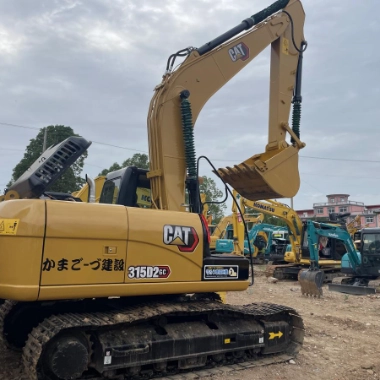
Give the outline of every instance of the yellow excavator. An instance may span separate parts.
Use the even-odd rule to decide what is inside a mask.
[[[262,223],[264,219],[264,215],[261,213],[254,215],[247,213],[241,215],[240,210],[238,207],[238,202],[232,202],[232,214],[224,218],[220,224],[223,225],[224,229],[220,234],[214,236],[214,242],[211,239],[210,248],[212,242],[215,253],[231,253],[237,255],[244,255],[246,250],[243,236],[245,236],[245,230],[249,231],[254,226]],[[256,261],[259,251],[258,247],[251,245],[253,247],[252,256],[254,263],[261,263],[261,261]],[[256,235],[260,236],[262,242],[265,246],[268,240],[266,233],[263,230]],[[239,201],[240,195],[234,189],[233,192],[233,198]],[[227,223],[222,224],[224,221],[228,219],[228,225]]]
[[[277,201],[272,200],[256,201],[251,201],[241,196],[240,201],[240,208],[242,212],[247,212],[248,208],[252,210],[259,211],[265,214],[276,217],[286,223],[288,231],[288,239],[292,248],[292,252],[286,252],[289,256],[284,257],[284,251],[282,254],[281,264],[274,267],[271,265],[267,265],[266,273],[268,277],[271,276],[281,279],[287,277],[283,272],[285,267],[292,266],[292,264],[285,265],[287,262],[299,264],[302,258],[300,246],[301,246],[302,228],[302,223],[295,211],[288,206]],[[243,240],[243,235],[240,233],[237,239],[239,241]],[[275,253],[277,257],[278,252]],[[295,272],[297,274],[299,270]]]
[[[248,258],[236,255],[210,255],[210,238],[200,199],[198,167],[194,147],[194,125],[201,109],[210,97],[256,57],[262,50],[271,45],[270,105],[268,143],[264,153],[254,156],[235,167],[215,170],[222,179],[249,200],[294,196],[299,189],[298,152],[304,145],[299,138],[302,58],[306,45],[303,34],[304,12],[300,0],[278,0],[269,7],[244,20],[240,24],[199,48],[187,48],[170,55],[162,81],[155,89],[148,113],[148,127],[150,171],[129,167],[104,183],[99,202],[72,202],[39,198],[68,166],[89,147],[90,142],[81,137],[72,137],[44,153],[36,163],[7,190],[0,204],[0,240],[1,244],[0,297],[5,300],[0,308],[1,335],[7,346],[22,349],[25,376],[32,380],[64,380],[144,378],[164,376],[199,368],[265,359],[265,363],[284,360],[295,355],[303,344],[304,330],[302,318],[291,307],[260,302],[243,306],[223,304],[215,292],[246,290],[250,284]],[[288,125],[289,113],[293,102],[293,128]],[[173,71],[177,57],[185,57],[184,61]]]
[[[240,214],[233,212],[232,214],[225,216],[221,219],[217,225],[215,225],[213,231],[210,230],[210,251],[214,253],[216,246],[216,241],[220,239],[233,239],[233,232],[234,230],[233,225],[234,221],[242,228],[244,227],[242,220],[238,220]],[[245,222],[249,225],[253,225],[262,222],[263,218],[262,214],[254,216],[247,214],[243,216]],[[227,236],[231,233],[231,237]]]
[[[263,214],[256,215],[246,214],[241,218],[239,213],[235,214],[231,214],[227,216],[223,217],[216,227],[213,234],[211,234],[210,249],[215,249],[216,240],[221,239],[233,239],[234,234],[233,233],[234,230],[233,225],[233,221],[236,217],[236,223],[244,229],[244,226],[242,220],[244,220],[248,225],[248,229],[257,224],[262,223],[264,218]]]
[[[215,250],[217,240],[224,237],[227,231],[228,226],[232,224],[233,218],[233,214],[229,214],[231,215],[224,216],[219,222],[216,226],[210,237],[210,250],[213,251]]]

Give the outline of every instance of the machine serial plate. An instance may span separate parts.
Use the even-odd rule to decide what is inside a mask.
[[[239,278],[239,269],[238,265],[232,265],[228,266],[222,265],[224,266],[216,265],[207,265],[205,266],[204,267],[204,279],[209,279],[210,280],[217,279],[230,280],[228,279],[234,280],[235,278],[235,280]]]

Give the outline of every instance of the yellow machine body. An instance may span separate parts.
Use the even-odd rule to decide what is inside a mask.
[[[13,222],[17,224],[17,230],[6,234],[1,234],[0,244],[3,263],[0,267],[0,298],[23,301],[86,298],[90,297],[150,295],[155,294],[177,294],[195,292],[205,292],[243,290],[248,287],[250,281],[201,281],[203,259],[203,235],[201,221],[197,214],[134,208],[115,205],[108,205],[45,200],[15,200],[2,202],[0,206],[1,223]],[[193,228],[196,233],[198,240],[192,252],[180,252],[178,248],[186,242],[186,231],[173,231],[165,238],[165,225],[170,226],[174,219],[177,225]],[[137,277],[138,270],[149,271],[146,277]],[[153,277],[157,273],[161,273],[159,277]]]
[[[103,185],[106,179],[106,176],[98,176],[94,178],[95,186],[95,202],[99,202],[100,196],[102,191]],[[78,191],[72,193],[72,195],[82,200],[82,202],[87,202],[89,197],[89,187],[87,183]]]

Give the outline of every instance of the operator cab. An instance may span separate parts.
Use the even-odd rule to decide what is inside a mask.
[[[318,239],[319,249],[319,258],[323,260],[333,260],[340,261],[344,255],[347,251],[345,245],[341,240],[332,238]],[[301,243],[302,257],[305,258],[310,258],[310,252],[308,244],[308,237],[307,239],[308,232],[306,227],[306,223],[304,221],[303,225],[303,229],[304,233],[303,234]]]
[[[140,169],[134,166],[131,166],[109,173],[103,186],[99,203],[115,204],[132,207],[151,208],[151,195],[150,182],[147,176],[148,169]]]
[[[379,272],[380,264],[380,228],[364,228],[360,231],[361,237],[360,251],[362,258],[362,266],[366,268],[365,272],[371,275],[378,276]]]

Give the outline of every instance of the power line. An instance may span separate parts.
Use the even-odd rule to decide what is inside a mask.
[[[20,151],[24,152],[24,150],[20,149],[6,148],[0,148],[3,152],[3,150],[10,151]]]
[[[360,162],[371,163],[369,162],[376,163],[380,163],[380,160],[368,160],[354,159],[336,158],[319,157],[313,156],[308,156],[300,155],[300,157],[314,159],[326,160],[337,161],[345,161],[356,162]]]
[[[322,160],[337,161],[361,162],[366,163],[380,163],[380,160],[369,160],[355,159],[337,158],[333,158],[313,156],[308,156],[300,155],[300,157],[305,158]],[[132,148],[124,147],[117,145],[100,142],[95,141],[91,140],[94,143],[100,145],[109,146],[125,150],[129,150],[143,153],[147,154],[148,152],[141,150]],[[0,122],[0,125],[23,128],[27,129],[38,130],[42,129],[43,128],[39,128],[8,123]],[[236,162],[236,160],[214,159],[212,159],[212,161],[223,162]]]
[[[149,153],[147,152],[142,150],[131,148],[123,147],[116,145],[105,143],[103,143],[91,140],[92,142],[93,143],[101,145],[103,145],[119,148],[119,149],[130,150],[140,152],[147,154]]]
[[[13,124],[8,123],[0,122],[0,125],[10,126],[13,127],[17,127],[27,129],[40,130],[40,128],[25,126]]]
[[[140,150],[137,149],[124,147],[112,144],[104,143],[91,140],[92,142],[93,143],[101,145],[109,146],[125,150],[129,150],[138,152],[147,153],[146,151]],[[20,125],[16,124],[7,123],[3,122],[0,122],[0,125],[22,128],[26,129],[37,130],[39,131],[44,128],[41,128],[33,127]]]
[[[100,166],[86,163],[83,165],[86,165],[99,168],[103,170],[104,169],[106,168]]]
[[[322,160],[341,161],[361,162],[370,163],[380,163],[380,160],[367,160],[355,159],[335,158],[329,158],[325,157],[309,156],[299,155],[299,157],[303,158],[318,159]],[[230,162],[243,161],[241,160],[235,160],[217,159],[212,159],[212,161]]]
[[[333,174],[315,173],[301,173],[303,172],[299,173],[302,175],[313,176],[319,176],[332,177],[349,178],[354,180],[359,179],[380,179],[380,177],[368,177],[364,176],[348,175],[337,175]]]
[[[318,193],[323,194],[325,193],[321,191],[314,186],[307,182],[308,181],[303,180],[302,182],[307,184],[307,185],[315,190],[316,190]]]

